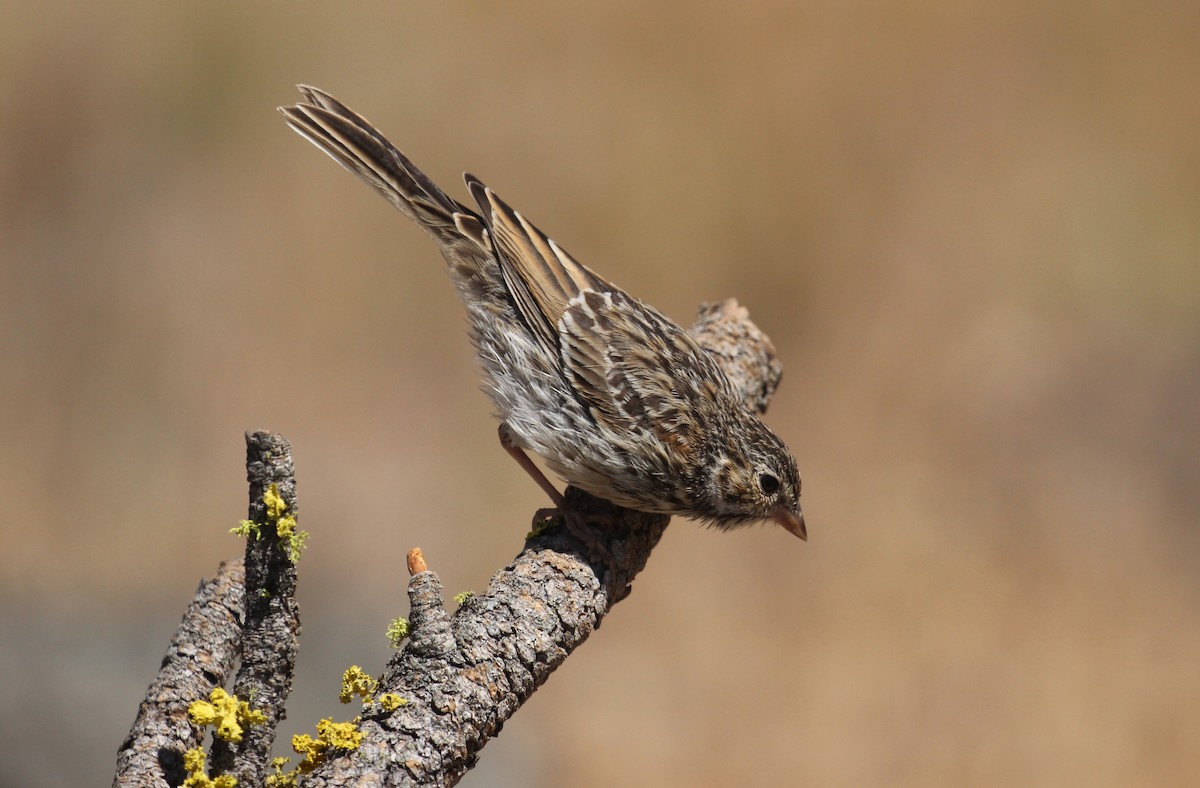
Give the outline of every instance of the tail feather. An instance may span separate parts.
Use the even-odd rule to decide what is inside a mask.
[[[346,169],[361,178],[403,213],[413,219],[440,242],[454,244],[464,236],[458,225],[477,226],[480,219],[474,212],[452,199],[373,127],[370,123],[325,92],[306,86],[298,86],[305,100],[293,106],[279,108],[290,127],[324,152]],[[455,221],[456,214],[463,214],[466,218]]]
[[[584,291],[611,292],[617,289],[570,256],[551,239],[505,203],[472,174],[465,175],[466,184],[479,209],[479,214],[452,199],[367,121],[327,93],[308,86],[299,86],[304,100],[292,106],[279,108],[291,128],[368,184],[438,241],[469,310],[479,311],[479,320],[486,321],[513,308],[527,327],[553,354],[559,351],[558,325],[570,301]]]

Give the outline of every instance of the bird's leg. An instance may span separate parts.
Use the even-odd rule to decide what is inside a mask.
[[[517,446],[510,429],[506,423],[501,423],[498,429],[499,440],[503,448],[518,464],[547,494],[563,518],[565,524],[573,534],[610,564],[614,560],[610,551],[598,540],[581,513],[567,506],[564,497],[528,456],[523,449]],[[547,510],[539,510],[535,516],[535,522],[544,518]]]
[[[499,439],[501,444],[506,451],[518,464],[547,494],[559,510],[565,511],[565,502],[563,496],[521,448],[516,445],[507,423],[501,423],[498,430]]]

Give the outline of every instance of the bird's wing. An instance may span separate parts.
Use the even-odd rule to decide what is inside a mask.
[[[559,351],[558,325],[568,304],[583,290],[608,291],[616,288],[569,255],[551,239],[504,202],[490,188],[468,173],[464,178],[472,196],[476,202],[494,248],[505,283],[521,316],[534,334],[552,353]]]
[[[676,457],[688,463],[698,456],[712,415],[705,402],[720,408],[728,384],[710,357],[679,327],[656,310],[620,291],[600,292],[588,289],[569,301],[559,325],[563,365],[570,383],[598,420],[606,421],[612,429],[654,436]]]

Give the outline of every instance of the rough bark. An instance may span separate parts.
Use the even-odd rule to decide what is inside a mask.
[[[285,703],[292,686],[300,630],[299,609],[295,598],[297,570],[264,504],[264,494],[272,484],[287,505],[286,514],[296,516],[297,506],[291,445],[280,436],[264,432],[246,433],[249,492],[249,518],[261,528],[261,538],[247,538],[245,560],[245,618],[241,663],[234,684],[233,693],[267,715],[266,723],[246,727],[241,743],[215,740],[209,769],[214,773],[232,773],[243,787],[262,785],[268,772],[277,725],[286,715]]]
[[[157,675],[145,694],[130,733],[119,749],[114,786],[157,788],[179,785],[183,779],[182,752],[200,744],[202,734],[188,722],[187,707],[190,702],[207,697],[214,686],[223,686],[234,666],[240,651],[245,592],[243,561],[235,560],[222,563],[212,580],[202,580],[172,639]]]

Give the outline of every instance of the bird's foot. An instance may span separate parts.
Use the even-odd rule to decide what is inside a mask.
[[[529,537],[536,536],[560,523],[593,553],[607,563],[614,563],[614,556],[597,536],[596,531],[584,513],[565,504],[558,507],[539,509],[534,515],[532,527]]]

